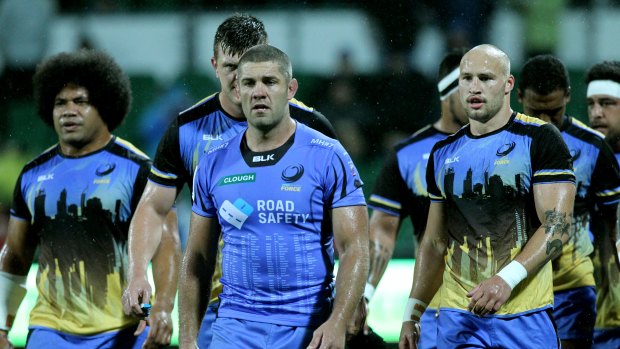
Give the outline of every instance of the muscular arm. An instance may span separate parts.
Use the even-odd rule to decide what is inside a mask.
[[[211,288],[211,281],[215,268],[220,228],[217,219],[205,217],[192,213],[190,225],[190,232],[180,274],[179,293],[179,342],[180,348],[194,348],[194,342],[197,336],[201,320],[205,313]]]
[[[149,319],[149,323],[151,327],[147,339],[145,343],[145,347],[152,345],[156,347],[160,345],[169,345],[172,334],[173,326],[171,316],[174,305],[177,288],[179,264],[180,264],[180,246],[177,217],[175,210],[171,210],[167,216],[165,223],[163,227],[161,241],[153,259],[153,274],[156,292],[153,307]]]
[[[571,183],[561,183],[557,184],[540,184],[534,186],[534,198],[538,217],[542,224],[536,231],[528,241],[521,252],[516,256],[515,260],[522,264],[530,275],[536,272],[548,262],[560,255],[564,244],[568,241],[570,235],[575,193],[575,186]]]
[[[148,302],[152,291],[147,278],[147,272],[148,266],[158,250],[173,251],[178,248],[178,230],[176,222],[164,229],[166,219],[177,219],[175,213],[173,218],[169,215],[176,197],[176,188],[172,188],[161,186],[149,181],[143,193],[129,228],[129,269],[128,286],[123,295],[124,310],[126,314],[143,315],[139,304]],[[177,235],[173,238],[161,239],[165,229],[167,233]],[[178,264],[168,266],[171,270],[178,270]],[[159,246],[162,244],[175,243],[176,240],[177,246]]]
[[[414,275],[410,297],[420,300],[427,304],[430,302],[442,283],[443,273],[445,267],[444,258],[447,249],[448,239],[445,225],[444,208],[442,203],[432,202],[430,206],[426,230],[419,248],[414,270]]]
[[[536,209],[541,225],[534,233],[525,245],[520,253],[515,257],[515,261],[522,265],[530,276],[534,274],[548,262],[560,255],[564,244],[568,241],[570,235],[575,193],[575,186],[571,183],[556,183],[552,184],[535,184],[533,192]],[[471,299],[468,309],[479,315],[484,315],[490,312],[498,311],[509,298],[513,288],[505,280],[497,274],[483,281],[467,294]]]
[[[376,287],[381,279],[393,254],[397,237],[401,222],[400,217],[388,214],[378,210],[374,210],[371,215],[370,219],[369,236],[369,241],[370,273],[369,271],[368,281],[372,286]]]
[[[334,237],[336,247],[339,252],[339,267],[336,279],[336,297],[333,309],[329,319],[314,332],[313,338],[308,348],[329,347],[333,346],[339,348],[344,348],[346,329],[362,296],[365,280],[367,279],[369,263],[368,252],[368,215],[366,206],[349,206],[332,209],[332,214]]]
[[[444,257],[448,244],[448,238],[446,230],[445,221],[444,204],[435,202],[431,202],[428,216],[426,229],[421,243],[419,248],[414,270],[414,274],[412,286],[410,294],[410,302],[413,298],[418,304],[423,303],[428,305],[441,285],[445,266]],[[425,305],[424,309],[417,307],[408,310],[403,319],[399,343],[399,348],[403,349],[408,348],[408,349],[417,348],[417,343],[420,336],[419,316],[425,311]],[[409,315],[409,310],[413,311]]]

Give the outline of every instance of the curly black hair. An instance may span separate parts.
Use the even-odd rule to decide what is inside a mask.
[[[525,92],[528,88],[538,94],[545,95],[549,94],[557,90],[562,90],[567,93],[570,92],[570,84],[569,75],[565,66],[558,58],[548,54],[538,55],[529,59],[524,65],[522,69],[518,87],[520,91]]]
[[[268,36],[262,21],[251,15],[245,14],[235,13],[219,25],[214,38],[214,56],[217,57],[220,44],[225,54],[236,55],[240,56],[251,47],[261,44],[266,44],[268,40]]]
[[[70,53],[61,53],[50,57],[39,64],[33,77],[33,85],[38,114],[45,123],[53,127],[53,110],[56,96],[66,85],[73,84],[85,88],[89,94],[89,101],[97,110],[110,131],[116,129],[122,122],[129,111],[132,98],[132,93],[129,79],[112,57],[100,51],[85,49]]]
[[[603,62],[593,65],[588,71],[586,75],[586,83],[589,83],[594,80],[611,80],[620,83],[620,61],[603,61]]]

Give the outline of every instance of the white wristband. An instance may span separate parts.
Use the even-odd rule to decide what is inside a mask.
[[[513,260],[501,270],[496,275],[500,277],[513,289],[523,280],[527,277],[527,271],[523,265],[517,261]]]
[[[403,318],[403,322],[414,321],[419,322],[421,317],[423,313],[426,309],[428,305],[425,303],[415,298],[409,298],[406,306]]]
[[[20,276],[0,271],[0,330],[9,331],[11,327],[20,304],[26,293],[26,284],[27,276]]]
[[[372,298],[375,292],[375,287],[371,284],[368,281],[365,286],[363,297],[369,302]]]

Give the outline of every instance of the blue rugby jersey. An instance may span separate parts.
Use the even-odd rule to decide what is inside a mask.
[[[38,299],[30,315],[30,326],[41,326],[73,334],[85,335],[116,330],[135,324],[138,320],[124,315],[121,300],[122,292],[126,284],[127,252],[127,236],[129,224],[146,183],[151,161],[127,141],[115,137],[101,150],[79,157],[69,157],[61,154],[58,145],[46,151],[25,166],[18,179],[14,193],[11,216],[30,222],[30,233],[39,239],[39,267],[37,277]]]
[[[160,142],[154,161],[149,179],[161,185],[172,187],[176,186],[180,190],[185,183],[191,191],[191,184],[195,168],[202,156],[209,150],[227,141],[247,128],[247,122],[235,119],[224,111],[218,98],[219,92],[204,99],[187,110],[182,112],[175,118]],[[297,100],[293,99],[289,102],[290,114],[292,118],[315,129],[329,137],[335,138],[335,132],[331,124],[321,113]]]
[[[601,209],[614,211],[620,198],[620,176],[617,163],[612,150],[605,141],[603,135],[571,117],[566,117],[560,129],[562,136],[570,151],[577,184],[572,230],[568,243],[563,246],[562,255],[552,262],[553,272],[554,291],[558,291],[586,286],[594,286],[593,268],[590,256],[593,251],[593,246],[589,236],[591,212],[595,209],[594,205],[609,206]]]
[[[195,174],[193,211],[198,215],[217,218],[221,224],[224,244],[222,252],[222,290],[218,316],[293,326],[317,325],[325,321],[331,310],[334,279],[333,273],[334,259],[333,234],[330,216],[331,209],[346,206],[365,205],[362,182],[352,161],[339,142],[298,123],[296,131],[286,144],[274,151],[255,153],[249,150],[241,134],[213,149],[202,159]]]
[[[207,151],[227,141],[247,129],[247,122],[235,119],[224,111],[219,100],[219,92],[204,99],[187,110],[180,113],[170,126],[160,142],[149,177],[150,180],[160,185],[171,187],[177,187],[179,191],[186,182],[189,190],[193,190],[191,184],[195,169],[199,161]],[[317,130],[330,137],[335,138],[335,131],[327,119],[319,112],[297,100],[293,99],[289,102],[289,110],[292,118]],[[221,290],[219,279],[221,272],[219,263],[216,268],[213,282],[212,301],[216,300]]]
[[[444,203],[447,232],[449,238],[440,307],[467,311],[469,300],[465,295],[482,281],[494,275],[519,254],[531,236],[540,225],[534,206],[533,189],[534,184],[566,182],[575,183],[570,154],[557,129],[541,120],[514,112],[508,123],[503,127],[491,133],[479,136],[472,136],[469,125],[434,146],[427,168],[427,181],[430,200]],[[513,291],[510,298],[494,316],[508,316],[551,307],[553,300],[551,266],[549,262],[542,269],[519,284]]]

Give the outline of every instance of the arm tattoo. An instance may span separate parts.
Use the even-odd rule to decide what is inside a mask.
[[[564,234],[569,235],[570,231],[571,220],[570,216],[565,213],[554,211],[556,210],[549,210],[545,212],[545,224],[544,222],[545,233],[549,235],[554,235],[559,234],[560,237],[564,235]]]
[[[549,210],[545,212],[545,220],[544,224],[545,234],[556,237],[552,240],[547,242],[546,251],[546,255],[551,259],[560,254],[562,250],[563,244],[561,238],[565,235],[570,235],[570,231],[572,214],[563,213],[553,210]]]
[[[374,241],[370,241],[370,272],[368,278],[369,282],[376,278],[377,280],[381,278],[387,267],[390,257],[390,252],[388,248],[384,246],[379,243],[375,243]]]

